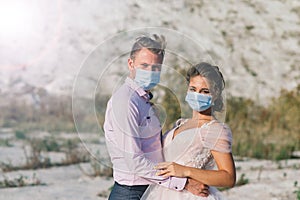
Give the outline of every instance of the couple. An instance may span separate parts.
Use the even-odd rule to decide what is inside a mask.
[[[233,187],[235,183],[235,167],[231,152],[231,131],[226,125],[216,120],[213,112],[222,110],[223,106],[222,92],[225,86],[222,74],[217,67],[206,63],[197,64],[188,70],[186,79],[188,83],[186,101],[192,109],[193,114],[191,119],[179,119],[174,128],[162,136],[160,123],[150,100],[152,96],[150,90],[159,83],[161,68],[164,56],[165,38],[161,36],[153,35],[153,38],[144,36],[137,38],[132,48],[128,62],[128,66],[130,73],[125,82],[112,96],[107,105],[104,127],[106,142],[113,166],[113,175],[115,182],[108,200],[122,200],[145,199],[158,200],[170,199],[174,200],[189,199],[223,199],[221,193],[212,186],[223,187]],[[213,169],[216,163],[217,168]]]

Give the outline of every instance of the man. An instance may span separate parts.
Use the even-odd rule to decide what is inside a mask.
[[[132,48],[128,62],[128,68],[130,73],[125,82],[112,96],[107,105],[104,127],[106,142],[113,166],[113,174],[115,182],[111,193],[109,199],[114,200],[140,199],[149,184],[155,183],[178,191],[183,190],[187,182],[187,178],[181,178],[173,177],[166,179],[155,175],[154,165],[159,162],[163,161],[161,141],[161,126],[150,101],[152,94],[150,90],[159,83],[161,67],[164,58],[165,40],[163,36],[152,35],[154,38],[144,36],[137,38]],[[203,186],[202,189],[208,189]]]

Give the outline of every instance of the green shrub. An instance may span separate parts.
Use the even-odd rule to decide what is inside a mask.
[[[241,175],[237,182],[236,181],[236,186],[239,186],[244,185],[249,183],[249,179],[245,177],[247,176],[243,173],[242,175],[241,173]]]
[[[14,145],[10,144],[10,140],[8,139],[0,139],[0,146],[11,147]]]
[[[18,139],[22,139],[20,140],[26,139],[25,131],[17,130],[15,132],[15,137]]]

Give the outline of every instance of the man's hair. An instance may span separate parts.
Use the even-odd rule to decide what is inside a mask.
[[[143,35],[143,36],[138,37],[133,45],[130,55],[130,57],[133,61],[135,58],[136,53],[140,51],[143,48],[145,48],[149,50],[153,53],[160,56],[163,61],[165,51],[166,43],[165,38],[163,35],[159,36],[155,34],[153,34],[153,38],[146,36]]]

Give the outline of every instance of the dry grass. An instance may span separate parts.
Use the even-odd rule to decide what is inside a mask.
[[[40,179],[37,178],[35,174],[34,173],[32,177],[22,176],[24,175],[19,175],[18,177],[14,178],[9,178],[3,175],[4,176],[4,180],[2,181],[0,181],[0,188],[6,188],[19,187],[32,186],[45,185],[45,183],[42,183]]]
[[[300,128],[299,124],[300,120],[300,86],[292,91],[287,91],[283,90],[279,98],[275,99],[266,107],[255,104],[253,101],[241,98],[236,98],[232,97],[227,100],[227,121],[231,128],[232,128],[234,140],[233,149],[233,153],[236,155],[266,159],[271,159],[278,160],[292,158],[292,151],[299,151],[300,147]]]
[[[226,121],[232,129],[234,139],[233,148],[234,155],[276,160],[292,158],[292,151],[300,151],[300,128],[299,124],[300,120],[300,86],[297,88],[292,91],[283,90],[278,98],[272,99],[268,106],[262,106],[249,99],[234,97],[227,98],[227,117]],[[16,131],[16,138],[26,140],[26,134],[33,130],[43,130],[53,132],[71,132],[75,131],[71,107],[71,99],[66,97],[51,97],[41,104],[39,108],[25,104],[12,101],[7,106],[2,108],[2,112],[0,118],[0,126],[5,127],[13,127]],[[166,90],[162,95],[158,95],[154,101],[158,102],[165,110],[163,122],[164,131],[172,127],[176,119],[180,118],[180,114],[186,108],[180,108],[178,100],[173,93]],[[49,163],[48,159],[42,160],[36,160],[40,155],[40,150],[31,143],[33,155],[28,155],[29,164],[33,167],[38,166],[43,166],[47,167]],[[104,114],[108,97],[102,97],[96,96],[96,107],[99,124],[102,125],[104,120]],[[98,130],[94,123],[94,116],[82,116],[81,118],[87,132]],[[75,163],[81,160],[87,160],[87,158],[78,158],[79,152],[66,150],[67,155],[65,163]],[[55,141],[46,138],[41,145],[50,149],[57,148],[56,152],[60,150]],[[7,141],[2,141],[3,145],[9,145]],[[179,99],[181,101],[185,100]]]
[[[60,96],[58,97],[54,96],[43,99],[39,105],[32,105],[25,102],[19,101],[13,100],[15,99],[8,100],[9,103],[0,107],[1,111],[0,120],[0,127],[11,127],[17,130],[17,131],[28,132],[32,130],[41,130],[54,132],[69,131],[75,131],[71,106],[71,97]]]
[[[20,170],[24,170],[44,168],[49,168],[55,166],[64,166],[81,163],[90,161],[90,157],[87,151],[78,145],[80,144],[78,140],[68,140],[57,147],[58,144],[55,143],[54,148],[50,146],[45,145],[48,141],[44,139],[28,139],[29,149],[23,147],[26,160],[26,162],[24,165],[16,166],[10,163],[3,163],[5,162],[0,163],[0,167],[4,172]],[[60,162],[51,162],[50,158],[46,156],[43,153],[55,150],[59,149],[65,153],[65,158]],[[52,144],[54,143],[49,143]]]

